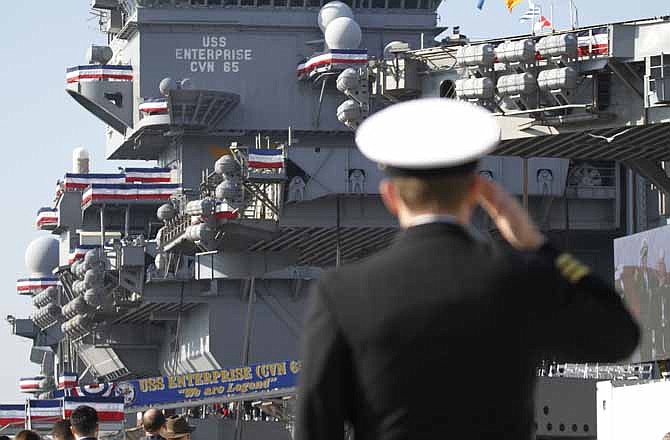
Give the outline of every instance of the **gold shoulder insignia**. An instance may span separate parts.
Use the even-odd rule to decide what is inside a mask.
[[[571,255],[563,252],[555,261],[555,265],[563,277],[573,284],[577,283],[589,274],[592,271]]]

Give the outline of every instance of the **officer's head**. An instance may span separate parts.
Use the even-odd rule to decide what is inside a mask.
[[[380,184],[380,193],[387,208],[404,224],[404,220],[419,214],[440,213],[455,215],[462,221],[468,222],[473,209],[478,203],[483,178],[477,171],[480,159],[494,149],[500,137],[500,131],[494,118],[482,108],[465,102],[439,98],[429,98],[410,101],[394,105],[371,116],[358,128],[356,142],[363,155],[378,163],[387,176]]]
[[[402,221],[406,217],[428,213],[443,213],[452,214],[468,222],[472,211],[476,205],[479,198],[479,183],[481,178],[473,171],[449,173],[442,176],[422,177],[389,177],[383,180],[380,185],[380,193],[387,209]]]

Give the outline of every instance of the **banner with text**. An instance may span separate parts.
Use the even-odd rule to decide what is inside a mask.
[[[124,397],[126,411],[135,407],[141,407],[192,401],[221,397],[223,399],[234,397],[239,398],[245,395],[292,388],[297,385],[297,380],[301,367],[301,362],[293,360],[258,364],[244,367],[223,369],[204,372],[187,373],[178,375],[139,379],[115,383],[115,394]]]

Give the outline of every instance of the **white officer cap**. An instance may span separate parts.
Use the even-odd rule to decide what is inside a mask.
[[[356,143],[362,154],[371,160],[378,163],[391,175],[424,176],[447,174],[456,171],[471,171],[475,169],[479,160],[494,150],[500,138],[500,129],[494,117],[483,108],[467,102],[442,98],[426,98],[407,101],[393,105],[372,115],[361,124],[356,133]]]

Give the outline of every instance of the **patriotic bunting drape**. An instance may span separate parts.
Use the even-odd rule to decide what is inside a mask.
[[[44,382],[46,378],[43,376],[38,376],[34,377],[20,378],[19,381],[19,388],[21,392],[27,393],[31,393],[38,392],[42,389]]]
[[[76,373],[64,372],[59,376],[58,385],[58,389],[71,388],[78,386],[78,376]]]
[[[168,104],[166,98],[145,98],[144,102],[139,105],[139,111],[151,115],[162,114],[166,114],[168,111]]]
[[[46,276],[42,277],[36,277],[17,279],[17,292],[21,295],[33,295],[40,292],[45,289],[52,286],[57,286],[59,282],[58,278],[54,276]]]
[[[90,173],[86,174],[66,173],[64,181],[65,189],[68,190],[83,190],[92,184],[101,184],[126,183],[126,175],[119,173],[110,174],[106,173]]]
[[[155,167],[151,168],[125,168],[125,178],[127,183],[171,183],[171,172],[170,168],[164,168]]]
[[[85,254],[89,251],[100,247],[99,245],[79,245],[69,254],[68,263],[72,264],[79,259],[84,258]]]
[[[327,71],[337,68],[343,69],[350,66],[364,64],[368,62],[368,51],[364,49],[332,49],[324,53],[313,57],[303,63],[299,64],[297,68],[297,74],[300,79],[305,79],[312,76],[316,73]]]
[[[95,65],[83,65],[71,67],[66,70],[66,81],[68,84],[73,83],[89,81],[133,81],[133,70],[132,66],[116,65]]]
[[[250,149],[248,152],[248,167],[258,169],[271,169],[282,168],[284,165],[283,150],[275,149]]]
[[[89,203],[107,203],[114,202],[141,201],[146,203],[159,202],[169,199],[174,194],[179,191],[180,187],[178,184],[162,183],[155,184],[129,183],[121,184],[91,184],[82,196],[82,205]]]
[[[36,224],[37,229],[42,230],[54,230],[58,223],[58,212],[56,208],[44,207],[39,209],[37,213]]]
[[[0,404],[0,426],[4,427],[4,426],[21,424],[25,423],[26,413],[26,408],[24,404]]]

